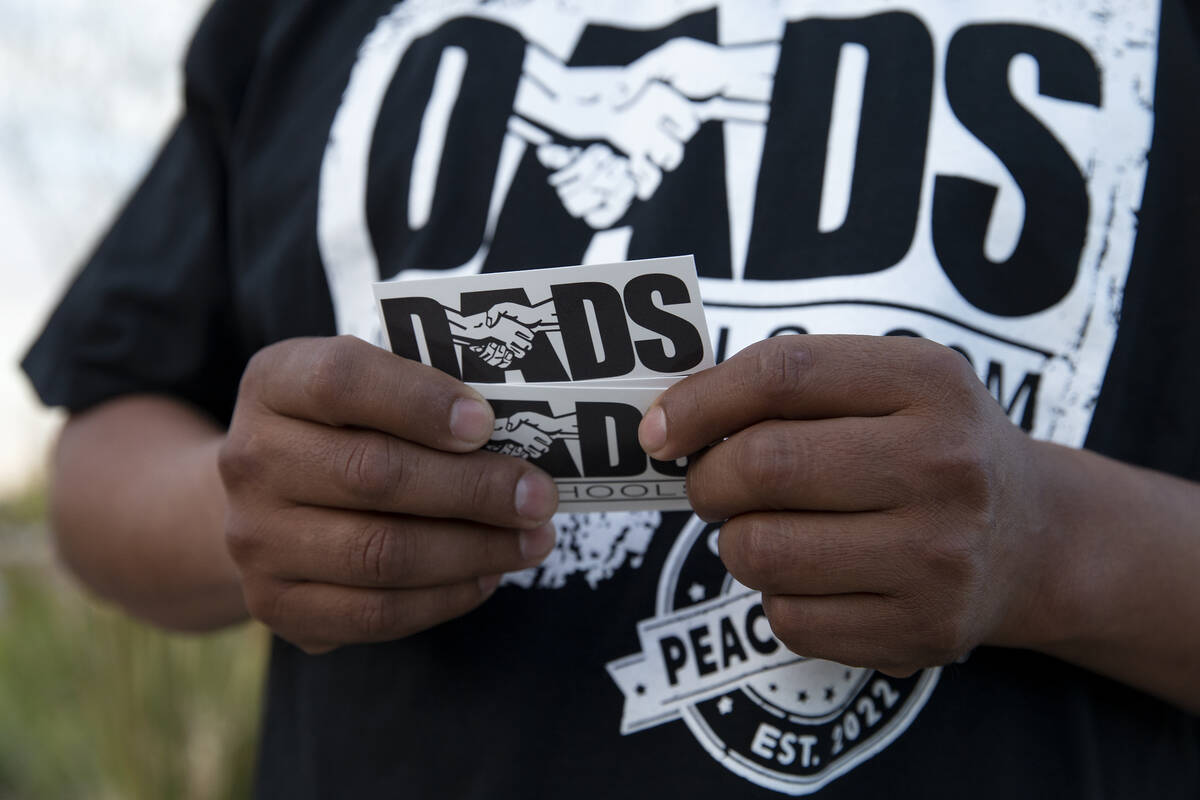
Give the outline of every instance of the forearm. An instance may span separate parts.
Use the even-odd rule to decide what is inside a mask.
[[[1034,457],[1044,490],[1040,503],[1045,511],[1046,557],[1022,615],[1020,633],[1004,632],[1004,638],[1027,638],[1023,644],[1150,692],[1196,712],[1200,710],[1200,594],[1196,589],[1200,568],[1200,485],[1164,474],[1123,464],[1086,451],[1035,442]]]
[[[128,397],[111,401],[69,420],[56,449],[51,501],[52,519],[59,551],[66,564],[96,593],[125,607],[130,613],[166,627],[193,630],[212,629],[246,617],[237,571],[224,545],[225,494],[217,468],[217,454],[224,433],[210,421],[178,402],[159,397]]]

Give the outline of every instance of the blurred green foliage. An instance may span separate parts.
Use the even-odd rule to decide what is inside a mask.
[[[44,501],[25,497],[17,503],[0,504],[0,800],[21,798],[155,800],[249,797],[254,765],[261,691],[268,639],[261,627],[248,625],[218,634],[202,636],[169,634],[142,625],[90,598],[54,565],[39,521]]]
[[[0,529],[16,526],[36,524],[40,525],[45,518],[47,509],[47,494],[44,486],[40,483],[35,483],[31,487],[14,497],[6,499],[0,503]]]

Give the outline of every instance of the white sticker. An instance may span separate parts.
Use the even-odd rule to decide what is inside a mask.
[[[685,488],[686,459],[664,463],[648,457],[638,442],[638,427],[646,410],[667,386],[555,386],[472,384],[490,401],[496,416],[495,429],[487,450],[527,459],[553,476],[559,491],[559,512],[631,510],[689,510]]]
[[[397,354],[438,368],[457,378],[472,383],[551,383],[658,379],[689,374],[714,364],[693,261],[691,255],[620,263],[485,274],[438,279],[376,283],[375,290],[388,347]]]

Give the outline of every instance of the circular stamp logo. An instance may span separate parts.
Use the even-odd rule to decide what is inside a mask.
[[[658,585],[655,616],[637,625],[641,651],[608,664],[608,671],[626,698],[621,729],[626,736],[671,721],[682,720],[702,747],[724,767],[760,786],[791,795],[808,794],[874,756],[902,734],[923,707],[939,679],[940,668],[925,669],[906,679],[892,678],[870,670],[802,657],[788,651],[772,634],[763,610],[760,594],[734,581],[717,556],[718,524],[706,524],[694,515],[682,530],[665,563]]]

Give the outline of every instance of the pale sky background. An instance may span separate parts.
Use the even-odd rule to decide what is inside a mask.
[[[0,499],[20,491],[42,473],[46,452],[61,417],[41,409],[18,364],[64,287],[142,175],[181,108],[182,55],[208,0],[0,0],[0,243],[0,458]]]

